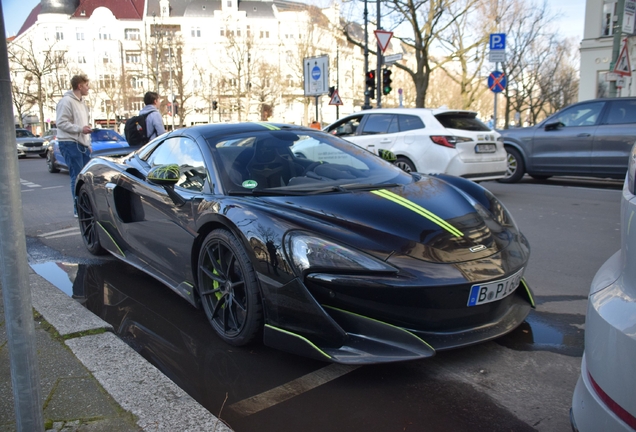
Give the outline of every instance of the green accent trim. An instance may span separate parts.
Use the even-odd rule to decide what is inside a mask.
[[[180,170],[178,165],[174,164],[169,164],[171,165],[159,166],[150,172],[148,176],[148,180],[157,180],[170,181],[176,183],[180,176]]]
[[[382,324],[404,332],[420,341],[434,351],[435,351],[433,347],[425,341],[418,336],[411,332],[401,327],[390,324],[379,320],[349,311],[331,306],[322,304],[321,307],[335,310],[355,316]]]
[[[267,327],[273,330],[276,330],[291,336],[297,337],[309,345],[321,354],[330,359],[332,358],[331,356],[322,350],[313,343],[306,338],[302,336],[283,329],[278,328],[273,326],[269,324],[265,324],[265,327]]]
[[[527,284],[524,278],[523,279],[522,277],[521,282],[525,289],[531,304],[532,308],[536,308],[535,302],[528,285]]]
[[[431,212],[416,204],[398,195],[387,190],[382,189],[370,192],[374,194],[396,203],[428,219],[432,222],[443,228],[452,234],[457,237],[462,237],[463,233],[459,230],[451,225],[447,222]]]
[[[258,122],[256,123],[270,130],[280,130],[280,128],[271,124],[264,122]]]
[[[109,233],[102,225],[100,222],[96,222],[97,224],[111,240],[112,242],[117,248],[122,256],[125,257],[125,254],[121,249],[117,243]]]

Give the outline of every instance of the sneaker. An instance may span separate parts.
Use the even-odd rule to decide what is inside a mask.
[[[76,218],[78,218],[78,216],[76,208],[74,208],[74,212],[73,216]]]

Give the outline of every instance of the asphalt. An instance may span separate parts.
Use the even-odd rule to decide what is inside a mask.
[[[45,431],[68,432],[189,431],[226,432],[231,430],[140,355],[116,336],[111,326],[31,270],[29,274],[35,324],[35,334]],[[17,431],[16,425],[4,304],[0,295],[0,432]]]

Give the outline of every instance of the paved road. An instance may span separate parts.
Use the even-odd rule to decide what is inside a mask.
[[[440,353],[434,359],[391,365],[347,367],[316,362],[257,345],[247,348],[232,348],[219,342],[210,330],[204,316],[154,280],[113,259],[96,260],[85,252],[72,215],[68,174],[49,174],[42,159],[20,160],[23,205],[30,258],[50,277],[66,269],[58,284],[69,292],[80,287],[89,307],[120,330],[120,335],[213,413],[219,415],[236,431],[345,431],[358,430],[381,431],[505,431],[514,430],[569,431],[568,413],[572,392],[579,372],[587,294],[592,277],[600,265],[619,248],[619,212],[620,182],[553,180],[542,182],[526,180],[518,184],[483,183],[505,204],[531,243],[533,253],[525,276],[537,295],[538,307],[524,324],[512,334],[498,340],[468,348]],[[83,285],[71,284],[67,274],[82,279]]]

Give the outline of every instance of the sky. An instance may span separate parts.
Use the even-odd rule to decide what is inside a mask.
[[[549,7],[552,8],[552,12],[563,14],[559,21],[559,27],[563,35],[568,37],[575,36],[580,40],[583,36],[585,6],[586,0],[559,0],[558,2],[554,1],[548,2]],[[16,35],[32,9],[39,3],[39,0],[0,0],[2,6],[5,25],[5,30],[6,36],[12,36]],[[311,3],[311,0],[305,0],[306,3]],[[320,0],[319,3],[325,3]]]

